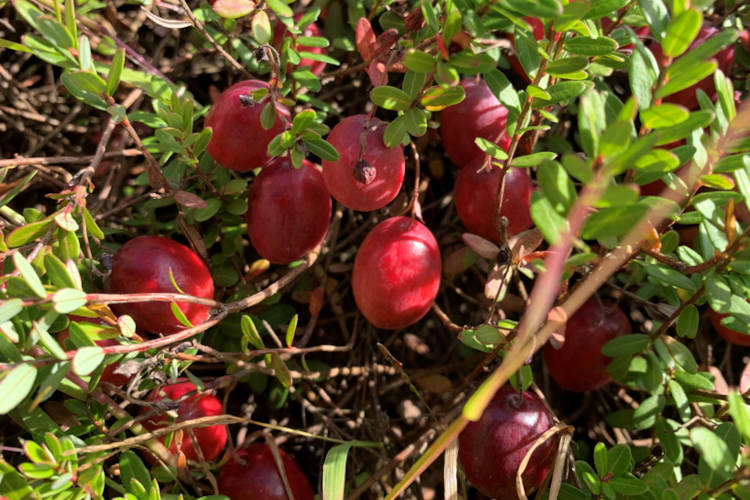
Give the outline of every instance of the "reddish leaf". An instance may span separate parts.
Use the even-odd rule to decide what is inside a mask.
[[[405,19],[405,26],[408,31],[417,31],[423,28],[425,24],[424,16],[422,10],[420,6],[418,6],[407,15]]]
[[[364,62],[368,63],[374,58],[376,38],[369,21],[365,18],[360,18],[357,24],[356,31],[355,30],[356,44],[357,48]]]
[[[388,79],[385,64],[382,62],[376,60],[372,60],[369,65],[366,71],[374,87],[385,85],[388,83]]]
[[[205,208],[207,205],[206,201],[194,194],[183,190],[178,190],[180,191],[175,192],[174,197],[175,201],[181,205],[191,208]]]
[[[445,61],[447,61],[450,59],[448,51],[444,41],[443,40],[442,36],[437,36],[438,47]]]
[[[398,32],[395,28],[391,28],[378,35],[374,47],[374,58],[381,58],[386,55],[398,40]]]

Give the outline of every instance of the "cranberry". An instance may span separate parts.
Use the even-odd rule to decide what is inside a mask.
[[[480,137],[496,143],[503,149],[507,151],[510,141],[506,131],[508,110],[501,104],[483,80],[476,82],[472,79],[466,79],[459,82],[465,91],[465,97],[463,101],[447,108],[442,111],[440,130],[444,148],[453,163],[460,167],[477,164],[487,156],[475,143],[475,138]]]
[[[355,258],[352,280],[354,298],[361,313],[376,327],[386,329],[400,329],[415,323],[427,313],[438,292],[441,274],[441,256],[436,240],[428,228],[421,223],[407,217],[399,216],[384,220],[372,229],[363,242]]]
[[[212,127],[213,133],[207,149],[216,162],[228,168],[239,171],[247,171],[264,165],[270,158],[267,153],[268,145],[274,137],[283,131],[290,116],[288,109],[283,105],[276,103],[276,118],[272,127],[267,130],[262,127],[260,117],[263,109],[268,101],[268,95],[256,103],[252,101],[252,92],[262,88],[269,88],[268,83],[258,80],[245,80],[235,84],[221,94],[206,118],[205,127]]]
[[[197,393],[180,402],[176,412],[178,416],[176,421],[180,422],[203,417],[223,415],[222,403],[216,396],[209,394],[197,394]],[[219,457],[227,442],[227,431],[225,425],[212,425],[205,427],[196,427],[192,429],[204,460],[211,461]],[[176,401],[188,393],[197,389],[191,381],[182,380],[174,384],[164,386],[151,392],[147,397],[147,401],[161,401],[165,399]],[[187,430],[182,430],[180,450],[188,460],[198,461],[199,457],[190,434]],[[151,432],[172,423],[166,414],[160,414],[143,421],[143,426]],[[169,448],[170,452],[177,454],[178,436],[173,436]],[[144,406],[140,411],[141,416],[151,410]]]
[[[405,161],[402,149],[398,147],[387,148],[383,141],[385,124],[376,118],[369,119],[366,115],[360,114],[345,118],[335,126],[328,136],[328,142],[337,149],[340,157],[336,162],[322,161],[323,177],[332,196],[343,205],[353,210],[370,211],[381,208],[394,199],[402,186],[405,170]]]
[[[632,327],[626,315],[617,305],[590,299],[585,303],[568,319],[565,335],[565,341],[560,349],[555,349],[549,342],[544,349],[544,359],[552,378],[562,387],[570,391],[583,392],[598,388],[611,380],[606,368],[610,360],[601,353],[602,346],[613,338],[632,332]]]
[[[289,158],[276,158],[267,164],[252,184],[250,189],[247,215],[248,233],[255,248],[262,257],[276,264],[286,264],[301,258],[320,243],[326,234],[331,216],[332,204],[330,196],[320,171],[314,164],[306,160],[300,168],[294,168]]]
[[[511,385],[507,384],[498,390],[478,421],[469,423],[458,437],[458,457],[467,478],[480,492],[495,499],[510,500],[518,498],[515,485],[516,474],[525,455],[538,438],[553,425],[553,417],[541,399],[531,392],[518,392]],[[528,464],[522,475],[523,483],[527,493],[537,488],[545,479],[555,458],[558,438],[552,437],[544,442],[534,451]]]
[[[733,344],[741,346],[750,347],[750,335],[731,329],[721,323],[722,319],[729,315],[718,313],[711,309],[709,310],[710,321],[714,328],[724,339]]]
[[[214,286],[210,272],[200,257],[185,246],[168,238],[159,236],[140,236],[125,243],[115,256],[112,269],[109,288],[112,293],[130,294],[143,293],[179,293],[170,280],[170,270],[176,284],[186,294],[209,299],[213,298]],[[131,315],[139,328],[154,333],[173,334],[185,328],[172,313],[169,302],[148,301],[116,304],[111,307],[119,314]],[[192,303],[182,302],[177,305],[193,325],[200,324],[208,318],[210,307]]]
[[[270,447],[264,444],[254,444],[244,449],[237,451],[236,456],[223,466],[218,477],[218,487],[220,493],[227,496],[233,500],[288,500],[285,488]],[[295,500],[314,500],[314,492],[307,478],[292,457],[283,451],[279,450],[280,455],[286,477]]]
[[[280,50],[285,37],[289,37],[289,32],[286,26],[282,22],[278,22],[274,29],[273,38],[272,42],[273,46]],[[319,61],[306,58],[301,58],[299,63],[295,66],[300,67],[308,66],[313,74],[320,75],[324,70],[326,63],[322,61]],[[303,31],[301,36],[310,37],[318,37],[322,36],[321,29],[314,23],[310,23]],[[296,45],[296,51],[309,52],[315,54],[319,54],[326,55],[328,50],[324,47],[311,47]],[[296,67],[290,64],[286,68],[287,73],[291,73]],[[302,13],[294,16],[296,22],[302,17]]]
[[[469,231],[492,241],[500,241],[494,223],[497,193],[502,173],[501,169],[493,165],[490,169],[481,168],[483,163],[462,168],[456,180],[454,195],[458,216]],[[533,224],[529,211],[531,193],[533,188],[531,180],[526,170],[518,168],[510,168],[505,175],[505,187],[500,213],[508,219],[508,233],[515,234],[528,228]]]
[[[711,99],[715,101],[717,96],[714,81],[713,75],[705,78],[694,85],[671,95],[665,98],[664,101],[681,104],[691,110],[699,108],[699,104],[696,94],[697,89],[702,89]],[[721,50],[713,56],[717,63],[720,70],[726,74],[730,73],[734,60],[734,49],[733,45],[729,45]],[[697,36],[687,49],[686,53],[692,50],[717,34],[720,31],[710,25],[703,25],[700,30]],[[663,59],[663,52],[661,47],[657,42],[648,46],[660,63]]]
[[[109,383],[116,386],[124,386],[130,381],[130,377],[126,375],[115,373],[115,371],[119,366],[118,361],[107,365],[104,369],[100,378],[100,381]],[[73,315],[69,315],[70,321],[96,323],[94,324],[105,325],[107,324],[99,318],[90,318]],[[104,339],[95,341],[96,346],[104,347],[118,345],[120,343],[115,339]],[[70,333],[68,327],[57,334],[58,344],[63,345],[64,341],[70,338]]]

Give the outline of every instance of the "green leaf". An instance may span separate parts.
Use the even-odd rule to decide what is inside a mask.
[[[241,331],[243,335],[254,348],[260,350],[266,348],[253,321],[248,315],[243,315],[241,319]]]
[[[494,158],[501,161],[507,159],[508,157],[507,153],[500,147],[496,144],[486,139],[480,137],[476,137],[474,142],[482,151],[488,154]]]
[[[603,442],[598,442],[595,447],[593,455],[596,471],[600,477],[606,475],[608,468],[608,458],[606,446]]]
[[[259,10],[253,17],[251,23],[251,30],[253,38],[260,44],[266,44],[271,40],[272,30],[269,18],[267,14],[264,10]],[[300,44],[304,46],[312,46],[310,45]]]
[[[175,318],[184,326],[187,328],[190,328],[194,326],[180,308],[177,303],[170,303],[170,309]]]
[[[680,418],[683,422],[687,422],[691,416],[690,404],[683,388],[676,380],[669,380],[668,385],[670,392],[678,411]]]
[[[5,48],[19,52],[23,52],[33,54],[32,50],[25,46],[9,40],[0,38],[0,48]]]
[[[107,104],[101,96],[106,90],[106,82],[93,73],[77,71],[75,72],[67,71],[62,74],[61,79],[68,91],[75,97],[85,103],[97,109],[103,110],[107,110]],[[96,88],[96,92],[91,90]]]
[[[296,331],[298,320],[298,316],[299,315],[295,314],[289,324],[287,330],[285,340],[288,347],[291,347],[293,342]]]
[[[84,223],[89,234],[96,238],[100,239],[104,239],[104,234],[95,221],[86,207],[82,207]]]
[[[4,195],[0,200],[0,207],[4,206],[14,199],[17,194],[28,185],[31,180],[35,177],[38,172],[37,170],[33,170],[17,184]]]
[[[590,491],[595,494],[599,494],[601,487],[601,483],[600,479],[592,467],[587,462],[580,460],[576,460],[576,473],[581,481],[586,487]]]
[[[561,58],[547,64],[546,72],[554,76],[558,76],[571,73],[585,69],[588,65],[588,59],[584,57],[575,56],[573,57]]]
[[[422,0],[421,4],[421,9],[427,24],[433,33],[437,33],[440,28],[438,21],[437,15],[435,11],[431,1],[427,0]]]
[[[691,305],[686,306],[680,314],[677,322],[676,329],[679,336],[692,339],[696,336],[699,323],[699,313],[697,307],[691,304]]]
[[[644,494],[649,490],[649,486],[645,480],[634,477],[612,477],[608,483],[616,493],[627,496],[635,496]]]
[[[638,203],[633,205],[619,206],[603,208],[589,216],[584,225],[581,235],[584,239],[595,239],[614,238],[619,237],[627,233],[647,212],[649,207],[645,204]]]
[[[497,69],[493,69],[492,71],[484,74],[485,81],[495,96],[508,108],[520,111],[521,106],[517,91],[514,88],[512,84],[502,72]]]
[[[327,500],[343,500],[346,482],[346,465],[348,453],[351,447],[350,443],[345,443],[334,446],[328,451],[323,465],[322,482],[323,497]]]
[[[266,130],[270,130],[274,125],[276,121],[276,107],[274,102],[270,98],[264,106],[260,116],[260,120],[262,127]]]
[[[431,73],[435,71],[436,63],[436,57],[423,51],[415,49],[411,49],[407,53],[404,59],[404,64],[408,69],[417,73]]]
[[[628,70],[628,78],[633,95],[637,100],[642,109],[646,109],[651,105],[652,99],[652,88],[657,80],[658,73],[658,68],[654,68],[656,62],[652,53],[647,49],[640,49],[637,45],[630,58]]]
[[[550,100],[551,96],[543,89],[535,85],[531,84],[526,87],[527,94],[535,99],[540,99],[546,102]]]
[[[732,29],[726,29],[703,41],[697,46],[672,63],[667,69],[667,80],[671,79],[675,76],[689,69],[695,64],[711,57],[724,47],[733,43],[737,36],[737,32]]]
[[[747,444],[750,440],[750,415],[748,415],[747,406],[741,396],[735,389],[728,394],[729,413],[733,420],[739,432]]]
[[[562,232],[568,229],[568,225],[567,220],[560,215],[554,208],[551,202],[542,194],[534,190],[531,195],[530,214],[533,221],[548,243],[555,244],[558,240]]]
[[[661,43],[664,54],[673,57],[678,57],[686,50],[693,41],[697,35],[701,26],[703,18],[699,11],[692,9],[688,9],[675,16],[667,27],[665,36]]]
[[[537,180],[542,191],[555,209],[560,215],[565,215],[570,208],[577,197],[577,193],[574,185],[568,176],[566,172],[558,162],[552,161],[544,161],[539,168],[537,172]]]
[[[696,284],[685,275],[663,264],[657,263],[652,264],[647,264],[644,266],[645,272],[664,284],[669,285],[687,290],[694,293],[697,289]]]
[[[29,243],[45,235],[54,222],[51,216],[50,218],[24,225],[10,232],[5,240],[9,248],[15,248]]]
[[[565,41],[565,49],[572,54],[587,56],[600,56],[609,54],[617,49],[617,43],[614,39],[607,37],[603,37],[593,38],[585,36],[579,36]]]
[[[728,445],[724,440],[712,431],[704,427],[694,427],[690,433],[690,437],[695,447],[700,454],[701,458],[712,472],[718,474],[722,477],[729,477],[732,473],[735,467],[736,455],[732,454]]]
[[[395,147],[404,141],[408,135],[407,122],[405,116],[404,115],[397,117],[397,118],[387,125],[383,138],[384,142],[387,147]]]
[[[512,167],[524,168],[536,166],[543,162],[554,160],[557,156],[555,152],[541,151],[543,152],[534,153],[527,155],[515,157],[511,163]]]
[[[255,9],[256,5],[252,0],[216,0],[212,6],[215,13],[224,18],[233,19],[245,16],[252,12]]]
[[[4,415],[8,413],[21,403],[32,390],[36,378],[37,368],[30,364],[20,364],[6,372],[0,380],[0,415]]]
[[[16,298],[8,300],[4,300],[0,306],[0,324],[7,322],[17,315],[17,314],[23,310],[23,302],[21,299]]]
[[[65,52],[75,47],[75,37],[68,31],[66,27],[61,24],[55,19],[49,16],[42,16],[37,19],[38,28],[41,33],[53,46],[53,47],[61,52]]]
[[[669,16],[667,9],[662,0],[652,0],[648,1],[639,1],[638,3],[649,25],[650,30],[659,42],[664,38],[665,32],[665,26],[668,22]]]
[[[281,384],[283,386],[286,388],[292,387],[292,380],[291,375],[287,366],[285,363],[277,353],[272,353],[270,356],[270,364],[274,371],[274,374]]]
[[[334,162],[339,159],[339,152],[329,143],[316,134],[304,134],[302,138],[305,145],[310,152],[324,160]]]
[[[640,430],[649,428],[655,425],[657,419],[665,407],[666,403],[666,399],[662,394],[657,394],[649,397],[642,401],[639,407],[634,410],[633,416],[635,428]]]
[[[293,17],[293,12],[287,4],[281,0],[266,0],[266,4],[280,17]]]
[[[410,135],[418,137],[424,135],[427,129],[427,117],[424,111],[418,108],[411,108],[404,114],[407,130]]]
[[[714,113],[709,110],[699,110],[691,113],[689,118],[677,125],[662,129],[659,132],[658,140],[656,142],[656,146],[668,144],[677,140],[682,139],[689,135],[694,130],[708,126],[714,120]]]
[[[402,89],[407,96],[408,96],[409,102],[413,101],[417,96],[425,83],[426,79],[426,74],[409,70],[405,73],[402,85]]]
[[[465,96],[465,92],[462,86],[458,86],[446,89],[438,86],[433,86],[426,90],[419,102],[429,111],[439,111],[447,107],[462,102]]]
[[[119,49],[114,56],[107,76],[106,85],[106,95],[113,96],[116,91],[119,84],[124,66],[125,53],[123,49]]]
[[[36,295],[41,298],[46,298],[46,292],[38,275],[32,266],[20,252],[13,253],[13,262],[16,270],[18,270],[25,282]]]
[[[688,110],[683,106],[669,103],[665,103],[642,111],[640,115],[643,124],[649,128],[654,129],[659,129],[676,125],[683,122],[689,118],[690,114]]]
[[[125,450],[119,454],[119,462],[121,479],[122,483],[127,489],[133,493],[135,492],[132,486],[132,481],[137,481],[144,488],[151,483],[151,478],[146,467],[138,456],[133,452],[129,450]]]
[[[87,302],[86,298],[87,296],[85,292],[72,288],[63,288],[53,294],[52,298],[54,310],[62,314],[70,313],[80,308],[85,306]]]
[[[375,87],[370,93],[370,97],[373,102],[384,109],[403,111],[409,108],[411,100],[405,92],[395,87],[383,85],[384,86]]]
[[[104,359],[104,354],[102,348],[98,346],[88,346],[86,347],[82,347],[77,350],[72,362],[73,369],[76,374],[80,376],[85,376],[90,374],[97,368],[99,367]]]
[[[608,451],[607,458],[607,466],[608,464],[607,473],[613,474],[613,476],[620,476],[631,470],[632,466],[631,464],[632,456],[630,449],[625,445],[619,444],[614,446]]]
[[[649,335],[639,334],[630,334],[617,337],[607,342],[602,348],[602,355],[613,358],[618,357],[630,357],[636,354],[640,353],[650,345],[651,341]]]
[[[666,97],[694,85],[706,77],[712,75],[717,68],[717,62],[712,60],[697,63],[683,72],[676,75],[663,86],[657,90],[654,97],[658,99]]]
[[[599,144],[599,138],[606,127],[606,119],[604,102],[600,94],[594,90],[590,90],[581,96],[578,117],[578,121],[581,144],[585,153],[591,158],[597,157]]]

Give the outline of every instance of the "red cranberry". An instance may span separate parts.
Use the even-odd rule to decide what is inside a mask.
[[[731,329],[721,323],[722,319],[729,315],[718,313],[711,309],[709,309],[709,314],[711,323],[716,331],[726,340],[731,343],[740,346],[750,347],[750,335]]]
[[[632,327],[625,313],[616,305],[606,302],[602,303],[595,299],[590,299],[585,303],[568,319],[565,335],[565,341],[561,349],[555,349],[549,342],[544,349],[544,358],[552,378],[562,387],[570,391],[583,392],[598,388],[611,380],[606,368],[610,360],[601,353],[602,346],[613,338],[632,332]]]
[[[272,44],[278,49],[283,45],[284,38],[290,36],[287,27],[282,22],[278,22],[274,29]],[[301,58],[299,63],[295,66],[300,67],[308,66],[313,74],[320,75],[324,70],[326,63],[322,61],[318,61],[306,58]],[[314,23],[310,23],[303,31],[301,36],[310,37],[318,37],[322,36],[321,29]],[[324,47],[310,47],[298,45],[295,51],[326,55],[328,50]],[[291,73],[296,67],[290,64],[286,68],[287,73]],[[294,16],[296,22],[302,17],[302,13]]]
[[[497,192],[501,176],[501,169],[493,165],[490,169],[481,168],[481,164],[466,167],[461,170],[456,180],[454,195],[458,216],[469,231],[492,241],[499,241],[494,222]],[[500,213],[508,219],[508,233],[515,234],[528,228],[533,224],[529,211],[531,193],[533,189],[531,180],[525,169],[510,168],[505,177],[505,189]]]
[[[507,384],[499,389],[478,421],[469,423],[458,437],[458,456],[467,478],[483,494],[496,499],[513,500],[518,498],[515,485],[515,477],[523,458],[539,436],[554,425],[553,417],[541,399],[531,392],[517,392],[511,385]],[[557,436],[544,441],[534,452],[522,476],[524,486],[527,493],[539,487],[551,468],[557,449]]]
[[[705,78],[694,85],[671,95],[665,98],[664,101],[681,104],[691,110],[699,108],[699,104],[696,94],[697,89],[702,89],[711,99],[715,101],[717,96],[714,81],[713,75]],[[734,49],[733,45],[729,45],[721,50],[713,56],[717,63],[720,70],[726,74],[730,73],[734,60]],[[692,50],[717,34],[720,31],[710,25],[703,25],[694,41],[689,46],[686,53]],[[663,59],[663,52],[661,47],[657,42],[648,46],[660,63]]]
[[[288,500],[285,488],[270,447],[264,444],[254,444],[244,449],[237,451],[236,456],[223,466],[218,477],[218,487],[220,493],[227,496],[233,500]],[[289,485],[295,500],[314,500],[314,491],[307,478],[292,457],[282,450],[278,450]]]
[[[328,142],[339,151],[339,160],[335,162],[323,161],[323,177],[332,196],[343,205],[353,210],[370,211],[382,208],[396,197],[402,185],[405,171],[405,162],[402,149],[398,147],[387,148],[383,141],[385,124],[375,117],[368,120],[366,115],[360,114],[345,118],[335,126],[328,136]]]
[[[485,154],[475,143],[475,138],[480,137],[496,143],[503,149],[507,150],[510,140],[506,132],[508,110],[501,104],[483,80],[476,83],[473,79],[467,79],[460,82],[465,91],[465,99],[461,102],[447,108],[442,111],[440,130],[444,148],[453,163],[460,167],[479,163],[485,158]]]
[[[223,415],[223,410],[220,400],[214,395],[196,393],[179,403],[176,412],[178,416],[176,421],[180,422],[203,417]],[[213,425],[205,427],[197,427],[192,429],[204,460],[211,461],[219,457],[225,446],[227,439],[227,431],[225,425]],[[161,401],[165,399],[176,401],[188,393],[197,389],[191,381],[180,381],[177,383],[164,386],[151,392],[147,397],[147,401]],[[187,459],[195,461],[200,460],[189,431],[183,429],[180,450]],[[143,426],[151,432],[172,423],[166,414],[160,414],[143,421]],[[174,435],[169,447],[170,452],[177,453],[178,439]],[[150,411],[148,407],[143,407],[140,411],[141,415]]]
[[[439,289],[441,273],[441,256],[436,240],[428,228],[418,221],[402,216],[385,219],[371,230],[363,242],[355,258],[352,280],[354,298],[361,313],[376,327],[386,329],[400,329],[415,323],[425,315],[431,306]]]
[[[110,277],[110,292],[126,294],[147,293],[179,293],[170,280],[170,269],[176,285],[186,294],[209,299],[213,298],[214,286],[210,272],[200,257],[185,246],[168,238],[159,236],[142,236],[133,239],[124,244],[115,256]],[[154,333],[173,334],[185,328],[175,317],[168,302],[147,301],[118,304],[113,304],[112,308],[119,314],[131,315],[139,328]],[[208,318],[211,307],[192,303],[181,302],[178,306],[192,324],[197,326]]]
[[[222,93],[206,118],[205,127],[212,127],[213,133],[207,149],[216,162],[228,168],[239,171],[247,171],[264,165],[270,158],[267,153],[268,145],[274,137],[283,131],[290,116],[288,109],[280,104],[276,104],[276,118],[273,126],[268,131],[261,126],[260,114],[268,101],[268,96],[257,102],[252,102],[252,92],[262,88],[269,88],[268,83],[257,80],[245,80],[235,84]]]
[[[320,171],[314,164],[306,160],[300,168],[294,168],[289,158],[276,158],[267,164],[252,184],[250,189],[247,215],[248,233],[255,248],[262,257],[276,264],[286,264],[301,258],[320,243],[326,234],[331,216],[332,204],[330,196]]]
[[[115,373],[115,370],[119,367],[119,363],[115,362],[107,365],[104,369],[100,378],[100,382],[107,382],[116,386],[124,386],[130,381],[130,377],[126,375]],[[83,322],[87,322],[96,324],[105,325],[105,322],[98,318],[90,318],[73,315],[69,315],[70,321]],[[104,339],[95,341],[96,346],[104,347],[118,345],[120,343],[115,339]],[[70,333],[68,328],[56,334],[59,345],[63,345],[64,341],[70,338]]]

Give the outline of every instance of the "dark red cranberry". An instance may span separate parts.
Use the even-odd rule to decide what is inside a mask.
[[[441,271],[441,256],[436,240],[428,228],[418,221],[402,216],[387,219],[378,224],[365,238],[355,258],[352,280],[354,298],[361,313],[376,327],[386,329],[400,329],[415,323],[425,315],[433,303],[440,285]]]
[[[492,241],[500,241],[494,222],[497,192],[502,172],[500,168],[493,165],[490,169],[481,168],[481,164],[464,167],[457,176],[454,192],[456,207],[460,219],[469,231]],[[518,168],[510,168],[506,174],[504,194],[500,213],[508,219],[508,232],[512,235],[527,229],[533,225],[529,210],[531,193],[534,187],[526,170]]]
[[[271,450],[269,446],[264,444],[254,444],[236,452],[236,456],[222,467],[217,480],[220,494],[226,495],[232,500],[289,500],[280,474]],[[282,450],[278,451],[291,492],[295,500],[313,500],[315,495],[309,481],[292,457]]]
[[[583,392],[598,388],[610,381],[607,368],[610,358],[604,356],[601,351],[603,346],[612,339],[632,332],[632,327],[626,315],[617,305],[592,298],[582,305],[568,320],[565,333],[565,341],[561,349],[556,349],[548,342],[544,349],[544,358],[552,378],[562,387],[570,391]]]
[[[370,211],[384,207],[396,197],[403,182],[405,170],[405,161],[402,149],[398,146],[387,149],[383,141],[385,124],[376,118],[368,119],[366,115],[360,114],[345,118],[336,125],[328,136],[328,142],[337,149],[340,157],[336,162],[322,161],[323,177],[332,196],[343,205],[353,210]]]
[[[468,480],[483,494],[495,499],[518,500],[514,479],[524,457],[536,440],[554,424],[553,417],[541,399],[532,392],[517,392],[511,385],[507,384],[499,389],[478,421],[469,423],[458,437],[459,448],[458,452],[459,460]],[[522,476],[525,491],[529,493],[539,487],[552,467],[557,449],[557,436],[544,441],[534,452]]]
[[[180,422],[205,417],[223,415],[222,403],[216,396],[209,394],[200,394],[196,393],[188,397],[180,403],[176,410],[177,418],[176,422]],[[196,427],[192,429],[204,460],[211,461],[219,457],[226,444],[227,438],[227,431],[225,425],[212,425],[204,427]],[[181,381],[177,383],[164,386],[153,391],[147,397],[146,401],[178,400],[188,393],[196,390],[195,385],[189,381]],[[175,434],[170,442],[169,451],[176,454],[178,450],[178,441],[182,441],[179,449],[187,459],[195,461],[200,460],[189,431],[183,430],[181,440]],[[143,421],[143,426],[151,432],[172,423],[166,414],[160,414]],[[144,406],[140,411],[141,416],[151,410]]]
[[[448,107],[442,111],[440,122],[440,130],[444,148],[453,163],[462,168],[466,166],[480,163],[487,155],[475,144],[475,138],[480,137],[500,145],[502,149],[507,150],[510,142],[506,129],[508,111],[498,100],[483,80],[476,82],[472,79],[466,79],[459,82],[465,91],[465,99],[458,104]]]
[[[270,158],[267,152],[268,145],[274,137],[283,131],[290,116],[288,109],[279,103],[275,104],[276,118],[272,127],[267,130],[262,127],[260,118],[263,109],[270,97],[266,96],[257,102],[252,99],[252,92],[262,88],[269,88],[268,83],[258,80],[245,80],[235,84],[222,93],[206,118],[205,126],[212,128],[213,133],[207,149],[216,162],[228,168],[239,171],[247,171],[264,165]]]
[[[214,284],[209,270],[200,257],[185,246],[168,238],[159,236],[140,236],[125,243],[115,256],[109,282],[109,288],[112,293],[127,294],[152,293],[180,293],[173,284],[170,278],[170,270],[176,284],[185,294],[212,299],[214,291]],[[116,314],[127,314],[133,317],[139,329],[154,333],[173,334],[185,328],[173,314],[168,302],[145,301],[111,305]],[[190,322],[194,325],[200,324],[208,318],[211,307],[192,303],[182,302],[177,305]]]

